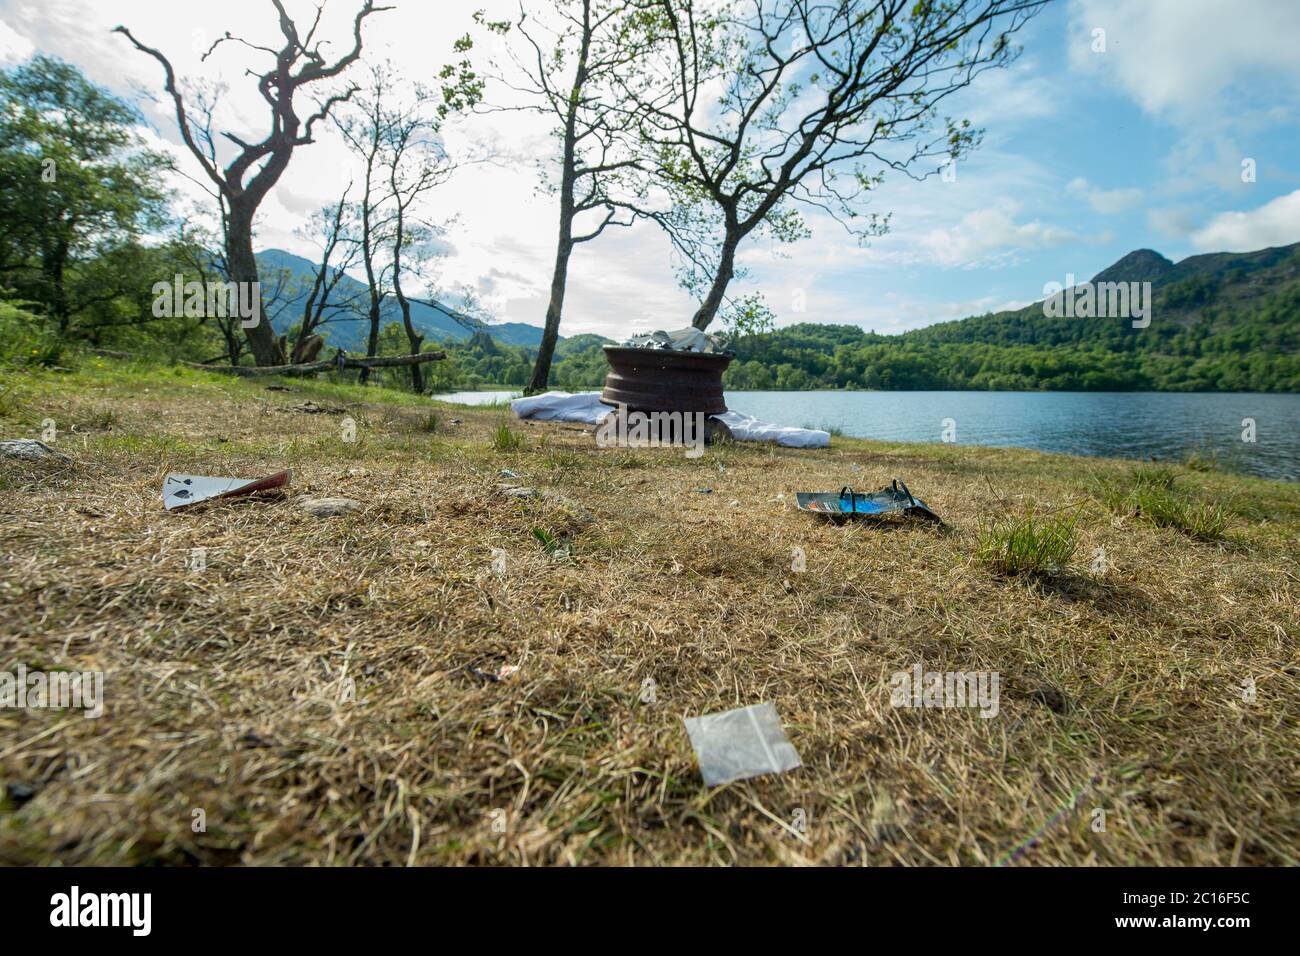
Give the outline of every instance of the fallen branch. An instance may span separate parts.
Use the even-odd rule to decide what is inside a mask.
[[[210,366],[187,362],[181,363],[187,366],[208,371],[247,376],[292,375],[328,371],[341,371],[349,369],[375,368],[408,366],[446,359],[446,353],[440,351],[403,356],[368,358],[353,358],[340,351],[333,359],[311,363],[276,366]]]
[[[221,366],[185,361],[178,362],[184,366],[205,371],[247,376],[287,375],[366,368],[402,367],[446,359],[446,352],[427,352],[414,355],[368,358],[353,358],[340,351],[332,359],[311,363],[261,367],[251,366]],[[142,357],[135,354],[96,348],[86,350],[94,354],[111,358],[138,359]]]

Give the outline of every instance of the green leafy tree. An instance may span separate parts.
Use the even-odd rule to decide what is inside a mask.
[[[49,314],[60,337],[68,337],[79,314],[138,288],[140,277],[128,271],[98,269],[87,283],[87,265],[99,258],[138,259],[132,250],[142,233],[162,227],[167,217],[167,194],[162,182],[170,164],[164,156],[144,148],[136,129],[141,119],[132,107],[89,81],[75,68],[54,58],[39,55],[0,76],[0,222],[0,280]]]
[[[809,234],[800,208],[826,211],[863,239],[886,231],[889,217],[862,214],[867,201],[888,170],[923,178],[978,144],[980,134],[966,120],[939,119],[939,105],[987,69],[1007,65],[1016,53],[1009,40],[1045,0],[645,0],[650,29],[663,36],[635,81],[621,85],[627,106],[645,117],[639,129],[646,151],[675,200],[670,211],[655,217],[668,231],[684,263],[683,284],[702,299],[692,324],[703,330],[717,317],[736,272],[739,245],[758,229],[786,243]]]

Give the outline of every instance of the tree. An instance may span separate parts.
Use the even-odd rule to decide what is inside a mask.
[[[427,91],[417,85],[412,104],[395,106],[387,124],[385,159],[388,169],[388,183],[392,206],[392,288],[401,313],[411,355],[419,355],[424,336],[417,331],[412,322],[410,301],[402,284],[403,272],[408,271],[417,276],[434,256],[432,243],[439,228],[414,216],[416,205],[428,192],[449,180],[454,168],[438,135],[438,122],[421,107],[429,98]],[[410,368],[412,390],[419,395],[425,391],[421,367],[413,364]]]
[[[466,59],[457,64],[442,68],[437,77],[444,82],[438,92],[416,83],[405,89],[391,64],[375,64],[364,92],[335,120],[342,137],[362,164],[361,187],[356,212],[360,258],[366,272],[370,298],[367,316],[369,323],[368,354],[375,355],[380,345],[383,308],[390,294],[397,301],[411,354],[418,354],[424,337],[412,324],[411,301],[421,302],[403,284],[403,277],[418,277],[435,254],[434,241],[442,229],[421,213],[420,204],[433,189],[447,182],[456,169],[439,133],[444,119],[478,102],[483,85]],[[423,392],[422,370],[415,364],[409,368],[413,389]],[[469,37],[458,39],[454,48],[462,54],[472,47]],[[361,381],[367,381],[367,370],[363,370]]]
[[[884,233],[889,219],[873,213],[858,223],[864,205],[889,169],[921,179],[938,171],[937,165],[918,172],[928,158],[954,161],[978,144],[981,135],[966,121],[945,120],[941,130],[934,129],[939,105],[987,69],[1006,65],[1016,55],[1008,40],[1047,0],[671,0],[645,0],[655,29],[668,37],[634,83],[619,78],[624,97],[645,117],[639,128],[646,150],[674,197],[672,209],[655,217],[667,230],[683,261],[683,283],[701,298],[692,325],[704,330],[718,314],[736,270],[736,253],[743,240],[761,226],[777,241],[789,242],[809,234],[799,208],[814,208],[830,214],[861,238]]]
[[[257,90],[270,109],[271,129],[261,141],[249,142],[229,131],[221,134],[239,150],[224,169],[200,146],[171,62],[163,53],[140,42],[124,25],[116,27],[139,51],[152,57],[164,68],[165,90],[171,97],[181,138],[225,201],[227,207],[226,254],[232,282],[255,284],[259,279],[252,238],[254,218],[263,200],[285,171],[296,148],[312,143],[315,126],[329,117],[333,107],[353,96],[354,86],[327,96],[305,120],[299,115],[296,94],[339,76],[359,58],[362,47],[362,28],[366,17],[392,8],[374,6],[374,0],[366,0],[354,18],[351,50],[329,63],[324,54],[325,41],[315,39],[324,6],[318,7],[314,20],[304,37],[280,0],[271,0],[285,44],[278,49],[258,45],[228,32],[203,54],[204,61],[223,43],[234,43],[274,58],[274,65],[260,73],[248,71],[257,80]],[[259,366],[282,364],[286,358],[268,319],[245,328],[251,352]]]
[[[624,85],[637,86],[640,61],[656,40],[643,12],[644,0],[560,0],[553,9],[556,27],[531,19],[522,10],[513,32],[521,38],[522,52],[511,54],[518,79],[501,81],[527,99],[523,106],[493,107],[538,112],[550,118],[560,154],[558,180],[544,180],[559,197],[558,235],[544,329],[527,394],[543,391],[547,387],[566,294],[568,267],[575,247],[598,238],[609,225],[628,226],[642,216],[647,189],[646,175],[629,143],[638,126],[638,111],[625,109],[615,81],[620,74]]]
[[[0,283],[12,286],[23,297],[44,307],[62,337],[69,335],[75,314],[89,305],[118,295],[124,282],[134,290],[131,275],[99,273],[96,286],[69,291],[88,262],[114,251],[120,259],[145,231],[162,227],[167,215],[166,193],[157,185],[170,165],[164,156],[144,149],[134,127],[141,121],[136,110],[88,81],[76,68],[53,58],[38,55],[23,65],[0,74],[0,223]]]
[[[383,307],[391,291],[391,259],[385,260],[382,250],[391,239],[391,224],[386,210],[387,200],[383,153],[388,139],[391,116],[384,103],[394,93],[395,78],[390,67],[384,64],[375,64],[371,69],[366,89],[347,112],[335,118],[335,124],[348,146],[361,160],[362,172],[359,198],[356,205],[355,217],[358,224],[356,243],[367,280],[368,300],[365,316],[368,322],[367,358],[378,355]],[[369,369],[362,369],[358,380],[364,385],[369,379]]]
[[[216,237],[201,225],[185,220],[180,223],[177,237],[174,243],[176,260],[186,274],[192,275],[207,288],[209,282],[227,281],[228,271],[224,255],[214,250],[220,244],[214,241]],[[240,318],[235,315],[228,314],[212,316],[225,346],[225,357],[232,366],[239,366],[245,342],[240,333]]]
[[[296,334],[291,363],[296,364],[311,360],[320,347],[312,341],[323,343],[315,331],[325,324],[355,309],[357,303],[352,296],[340,302],[335,297],[335,291],[348,270],[356,265],[360,250],[356,234],[355,207],[347,201],[352,188],[350,182],[337,203],[317,210],[302,233],[319,239],[321,250],[320,262],[313,276],[311,288],[304,303],[302,317]]]

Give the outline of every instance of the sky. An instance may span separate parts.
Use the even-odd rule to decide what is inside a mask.
[[[886,177],[868,211],[891,214],[891,232],[864,246],[828,217],[810,216],[811,237],[788,246],[752,237],[739,254],[748,275],[731,293],[763,292],[780,326],[801,322],[842,323],[887,334],[1037,301],[1048,283],[1088,278],[1134,249],[1153,248],[1175,261],[1204,252],[1247,251],[1300,241],[1300,4],[1295,0],[1056,0],[1015,37],[1024,52],[1010,68],[986,73],[951,108],[985,130],[983,145],[945,178]],[[265,107],[243,72],[256,54],[229,44],[204,63],[199,54],[228,29],[254,41],[278,37],[273,8],[266,0],[0,0],[0,65],[10,66],[39,51],[79,66],[91,80],[140,105],[150,144],[173,153],[193,175],[201,175],[180,143],[169,104],[160,99],[161,68],[110,30],[119,23],[170,56],[180,75],[227,83],[223,126],[252,138],[265,122]],[[537,163],[550,161],[556,150],[542,121],[512,112],[472,116],[445,131],[452,154],[491,153],[495,159],[466,166],[431,198],[431,216],[450,224],[436,282],[442,291],[472,286],[497,320],[542,325],[550,286],[558,212],[556,199],[538,188]],[[653,225],[641,224],[578,247],[571,265],[562,335],[594,332],[618,339],[643,330],[688,326],[695,305],[675,283],[668,241]],[[388,58],[411,79],[430,79],[478,8],[498,17],[518,10],[518,0],[388,0],[397,8],[367,20],[364,59]],[[336,199],[354,162],[336,136],[322,126],[316,143],[300,148],[262,211],[255,243],[315,259],[316,246],[300,232],[311,212]],[[359,0],[329,0],[321,32],[344,49]],[[503,60],[502,40],[490,40],[475,56]],[[287,0],[291,13],[311,14],[307,0]]]

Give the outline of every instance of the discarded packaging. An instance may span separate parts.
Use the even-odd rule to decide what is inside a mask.
[[[688,351],[717,354],[726,353],[726,341],[724,336],[707,334],[693,327],[671,331],[658,330],[650,333],[633,336],[621,343],[621,347],[630,348],[664,349],[675,351]]]
[[[164,507],[170,511],[189,506],[203,501],[236,496],[282,487],[290,481],[290,471],[283,471],[265,478],[255,480],[178,474],[168,474],[164,482],[163,493]]]
[[[769,773],[779,773],[803,766],[800,757],[786,736],[775,708],[771,702],[684,720],[706,786],[716,786]]]
[[[906,515],[923,517],[943,525],[942,519],[920,499],[913,496],[903,482],[895,478],[892,485],[870,494],[858,493],[846,486],[838,493],[796,493],[798,509],[835,517],[885,514],[893,512],[901,512]]]

